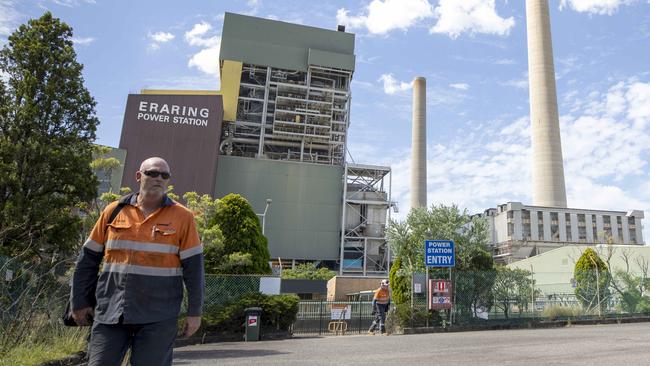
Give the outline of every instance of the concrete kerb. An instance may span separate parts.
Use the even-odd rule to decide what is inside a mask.
[[[514,323],[506,323],[487,325],[478,325],[454,326],[446,328],[435,327],[426,327],[404,328],[402,334],[406,335],[411,334],[440,333],[473,331],[494,330],[521,329],[530,329],[557,328],[566,327],[574,325],[585,325],[614,324],[633,323],[650,322],[650,316],[644,316],[640,317],[613,317],[589,319],[578,319],[548,320],[538,320],[532,319]]]

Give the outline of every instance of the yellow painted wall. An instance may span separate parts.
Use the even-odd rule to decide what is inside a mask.
[[[236,120],[238,97],[243,63],[241,62],[226,60],[222,60],[220,71],[221,81],[221,91],[223,96],[224,112],[224,121],[234,121]]]
[[[224,110],[223,121],[235,121],[237,112],[237,103],[239,91],[241,75],[243,65],[242,62],[223,60],[220,68],[221,80],[221,90],[183,90],[141,89],[141,94],[166,95],[222,95]]]

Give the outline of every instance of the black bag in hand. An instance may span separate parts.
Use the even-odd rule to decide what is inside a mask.
[[[63,325],[72,327],[81,326],[76,323],[72,316],[72,307],[70,297],[68,298],[64,312],[62,316]],[[112,212],[107,222],[107,226],[112,222],[122,209],[127,203],[121,199],[118,204]],[[96,278],[90,292],[87,294],[88,298],[87,301],[93,309],[96,305],[96,300],[95,293],[97,284],[97,280]],[[93,318],[90,315],[88,319],[90,325],[93,321]]]
[[[73,327],[80,326],[80,325],[76,323],[72,316],[72,308],[70,299],[68,298],[62,319],[64,325]],[[95,293],[97,281],[95,281],[94,285],[91,292],[90,292],[88,300],[92,308],[94,308],[96,304],[96,300]],[[93,321],[93,317],[89,315],[87,320],[89,321],[89,325],[92,325]]]

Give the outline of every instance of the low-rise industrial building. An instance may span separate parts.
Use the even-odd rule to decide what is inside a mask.
[[[540,254],[559,247],[570,245],[601,244],[608,243],[613,244],[644,245],[642,220],[645,212],[638,210],[634,210],[627,212],[584,209],[532,206],[524,205],[519,202],[509,202],[486,210],[478,216],[486,219],[489,229],[489,245],[497,262],[509,263]]]

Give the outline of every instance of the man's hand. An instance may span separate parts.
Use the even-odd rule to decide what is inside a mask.
[[[187,338],[193,335],[199,328],[201,324],[201,317],[199,316],[188,316],[185,321],[181,338]]]
[[[94,316],[94,309],[91,307],[85,307],[87,308],[80,309],[72,312],[72,315],[73,319],[78,325],[83,326],[89,325],[91,324],[91,320]]]

